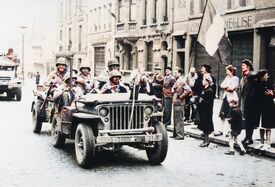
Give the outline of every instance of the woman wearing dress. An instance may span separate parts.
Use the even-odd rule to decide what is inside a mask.
[[[214,131],[213,120],[212,118],[213,114],[213,107],[215,95],[212,88],[213,81],[210,75],[205,75],[204,74],[202,84],[203,82],[203,91],[199,98],[199,100],[198,109],[200,118],[199,122],[198,127],[201,131],[203,131],[204,140],[203,143],[200,144],[200,147],[208,147],[210,142],[209,141],[209,134],[210,134]]]
[[[237,97],[237,90],[239,86],[239,79],[236,75],[235,77],[236,68],[231,65],[228,65],[226,68],[226,76],[224,80],[220,85],[223,90],[224,90],[223,99],[222,105],[220,110],[219,117],[220,117],[222,122],[220,131],[216,133],[214,133],[215,136],[219,136],[224,134],[225,132],[226,136],[228,134],[228,130],[226,131],[223,130],[225,129],[230,129],[230,128],[224,128],[228,126],[229,127],[229,126],[228,122],[226,125],[227,120],[225,120],[230,118],[230,110],[229,101],[233,98]]]

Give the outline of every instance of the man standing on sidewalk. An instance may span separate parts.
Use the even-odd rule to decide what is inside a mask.
[[[174,76],[176,78],[176,82],[173,87],[172,90],[174,94],[173,97],[173,105],[174,113],[173,111],[174,127],[173,134],[172,138],[174,138],[178,140],[183,139],[184,139],[184,107],[186,103],[186,98],[192,91],[189,85],[187,85],[185,80],[183,76],[183,70],[184,69],[180,68],[179,69],[175,71]]]
[[[171,124],[171,119],[172,103],[172,99],[173,95],[172,88],[176,80],[172,75],[172,68],[170,67],[166,67],[165,70],[165,75],[166,75],[164,79],[163,87],[164,103],[163,122],[166,127]]]
[[[252,139],[254,128],[258,127],[259,125],[260,117],[259,104],[257,101],[255,90],[256,82],[256,75],[252,72],[253,70],[253,66],[251,61],[247,59],[246,59],[242,61],[242,72],[243,76],[240,83],[240,97],[241,101],[240,105],[243,112],[244,122],[246,133],[245,139],[243,140],[243,144],[247,145],[252,144],[253,144],[253,140]]]

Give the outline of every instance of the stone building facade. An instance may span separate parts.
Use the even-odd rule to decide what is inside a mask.
[[[111,58],[114,58],[114,52],[115,48],[114,39],[114,26],[115,22],[114,7],[111,0],[103,0],[97,3],[90,1],[89,5],[89,9],[88,34],[88,54],[89,64],[91,65],[92,73],[96,76],[98,76],[102,70],[106,69],[108,60]]]
[[[88,10],[88,0],[59,0],[59,8],[58,12],[59,16],[58,21],[58,27],[57,42],[58,52],[71,52],[74,54],[73,59],[73,68],[78,70],[82,63],[87,60],[87,40]]]
[[[86,16],[83,9],[73,8],[74,16],[70,17],[68,11],[64,12],[69,0],[60,0],[60,7],[62,4],[59,23],[59,50],[71,50],[78,53],[78,57],[75,58],[75,63],[79,65],[79,58],[85,58],[88,52],[88,60],[91,65],[95,75],[96,75],[107,66],[107,62],[110,57],[114,57],[118,59],[121,65],[121,70],[128,71],[138,68],[142,68],[147,71],[152,71],[154,66],[161,66],[182,67],[187,74],[190,67],[195,66],[198,71],[202,64],[207,63],[212,65],[212,71],[219,84],[225,76],[224,66],[213,58],[208,56],[201,48],[195,45],[202,16],[206,0],[104,0],[100,5],[96,5],[90,0]],[[211,0],[217,10],[222,16],[225,22],[229,38],[232,44],[232,54],[229,62],[238,67],[237,75],[241,77],[241,61],[245,58],[252,60],[256,70],[263,68],[267,68],[270,72],[273,81],[275,77],[275,64],[273,60],[275,56],[275,0]],[[75,8],[81,0],[70,0]],[[82,34],[78,34],[82,25]],[[83,41],[80,46],[79,38]],[[87,45],[87,51],[85,45]]]
[[[138,68],[141,68],[147,71],[152,71],[154,66],[159,66],[163,67],[172,65],[172,42],[171,38],[172,24],[172,0],[115,0],[115,13],[116,17],[115,22],[115,31],[114,35],[116,48],[115,57],[120,61],[122,70],[130,70]]]

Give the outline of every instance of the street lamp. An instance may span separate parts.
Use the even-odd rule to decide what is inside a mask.
[[[22,30],[22,75],[23,77],[22,78],[24,83],[25,78],[24,67],[24,33],[25,35],[24,30],[27,29],[27,26],[20,26],[20,27]]]

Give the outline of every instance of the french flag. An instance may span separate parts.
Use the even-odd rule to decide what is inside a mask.
[[[197,41],[202,45],[208,54],[224,64],[227,64],[226,60],[231,54],[232,46],[227,35],[227,32],[225,28],[225,24],[223,19],[222,18],[215,9],[213,5],[210,0],[206,2],[205,8],[200,27]]]

